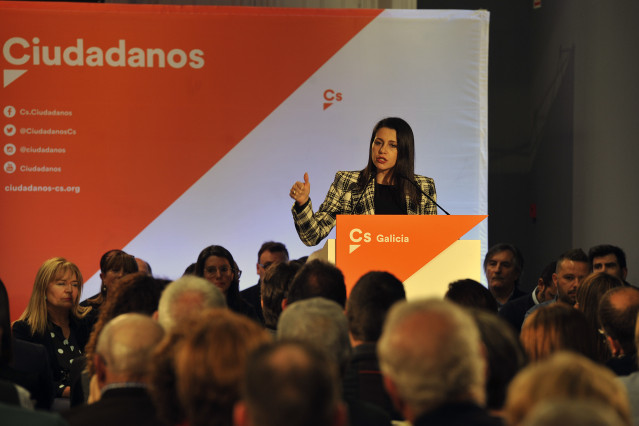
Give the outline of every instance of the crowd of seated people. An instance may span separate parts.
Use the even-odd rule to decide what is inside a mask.
[[[489,249],[483,264],[487,286],[469,278],[451,282],[444,297],[409,300],[402,281],[382,268],[371,268],[348,292],[342,271],[324,260],[291,260],[284,244],[270,241],[263,244],[257,255],[258,284],[240,293],[240,269],[231,253],[221,245],[206,246],[182,276],[174,281],[153,277],[150,264],[121,250],[109,250],[99,259],[101,291],[82,301],[83,275],[73,261],[60,257],[47,259],[36,272],[31,296],[23,313],[11,324],[8,294],[0,280],[0,424],[205,426],[210,425],[264,426],[277,425],[531,425],[578,424],[639,426],[639,370],[637,352],[639,341],[639,290],[626,281],[628,268],[623,250],[611,245],[598,245],[588,251],[570,249],[551,260],[527,292],[521,282],[525,257],[513,244],[499,243]]]

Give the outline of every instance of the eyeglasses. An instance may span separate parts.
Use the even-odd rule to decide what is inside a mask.
[[[225,275],[231,273],[232,269],[231,268],[227,266],[223,266],[219,268],[218,268],[214,266],[210,266],[210,267],[205,268],[205,272],[211,275],[216,275],[219,271],[221,275]]]
[[[275,262],[267,262],[264,264],[258,264],[261,268],[266,269],[274,263]]]

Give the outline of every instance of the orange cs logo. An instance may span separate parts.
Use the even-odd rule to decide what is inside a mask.
[[[325,110],[329,107],[335,102],[341,102],[342,100],[342,94],[341,92],[337,92],[331,89],[326,89],[328,90],[325,90],[323,95],[324,101],[323,106],[323,110]]]

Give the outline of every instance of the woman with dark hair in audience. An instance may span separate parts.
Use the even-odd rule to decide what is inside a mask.
[[[109,291],[109,297],[103,305],[100,314],[87,343],[85,349],[85,360],[86,369],[83,373],[83,383],[80,387],[79,376],[73,384],[72,393],[72,405],[86,402],[89,396],[88,387],[89,380],[95,373],[93,362],[93,356],[100,332],[109,321],[122,314],[129,313],[138,313],[152,316],[158,307],[160,296],[169,281],[156,279],[143,272],[129,274],[114,281],[111,285]],[[93,391],[91,402],[99,399],[99,392]]]
[[[100,269],[101,287],[99,293],[82,302],[82,306],[89,306],[93,308],[90,317],[93,322],[97,321],[100,312],[100,308],[107,298],[108,291],[115,281],[127,274],[138,272],[138,266],[134,257],[119,249],[110,250],[103,254],[100,260]]]
[[[37,273],[31,296],[26,309],[18,320],[13,325],[13,333],[16,338],[44,345],[47,349],[52,369],[57,396],[68,397],[70,392],[69,372],[74,359],[82,355],[90,333],[90,325],[85,317],[90,308],[79,306],[83,281],[79,268],[73,263],[61,257],[57,257],[45,261]]]
[[[610,289],[623,286],[623,281],[616,277],[603,272],[593,273],[586,277],[577,289],[576,294],[576,301],[575,308],[583,312],[591,328],[596,332],[597,338],[596,342],[597,346],[598,360],[603,363],[607,362],[611,357],[611,353],[601,326],[598,315],[599,302],[604,294]]]
[[[239,287],[239,280],[241,273],[230,252],[222,246],[217,245],[213,245],[203,249],[197,258],[195,274],[204,278],[219,288],[226,297],[228,308],[234,311],[247,316],[259,322],[258,316],[253,308],[240,296]]]
[[[448,289],[444,297],[464,307],[483,309],[492,312],[496,314],[498,310],[499,306],[496,300],[487,288],[478,282],[472,279],[460,279],[449,284]]]
[[[301,267],[300,263],[290,262],[274,263],[267,268],[263,279],[261,283],[261,292],[262,310],[264,315],[265,325],[268,330],[274,333],[277,327],[277,323],[282,310],[282,302],[287,296],[288,289],[295,275]]]
[[[572,307],[561,302],[557,302],[547,306],[541,307],[527,317],[522,327],[520,339],[530,362],[536,362],[547,358],[552,354],[560,350],[567,350],[575,352],[597,361],[596,344],[596,336],[595,331],[591,329],[583,313]]]
[[[49,410],[54,397],[52,375],[46,350],[42,345],[38,345],[21,340],[12,338],[10,319],[10,308],[7,291],[3,283],[0,279],[0,378],[22,386],[30,392],[31,396],[36,401],[35,408]]]
[[[526,357],[522,346],[515,332],[510,325],[496,314],[482,309],[473,308],[469,310],[479,329],[486,354],[487,364],[486,393],[486,407],[494,417],[503,417],[503,409],[509,384],[516,375],[526,365]]]

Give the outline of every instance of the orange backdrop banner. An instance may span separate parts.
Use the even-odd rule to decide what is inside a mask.
[[[3,253],[0,257],[0,275],[10,291],[13,319],[22,312],[30,295],[36,271],[44,260],[61,255],[77,263],[86,279],[97,271],[100,255],[110,249],[124,247],[228,152],[359,31],[382,11],[368,10],[326,10],[76,4],[28,2],[0,2],[3,84],[1,102],[3,162],[0,196],[0,231]]]

